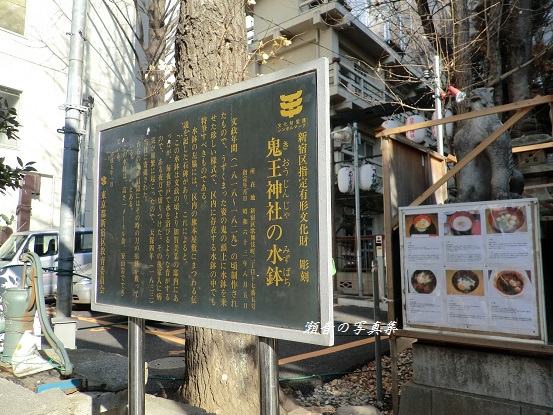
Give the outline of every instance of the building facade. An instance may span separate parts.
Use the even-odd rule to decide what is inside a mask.
[[[37,173],[27,177],[21,190],[9,190],[0,197],[0,213],[17,217],[12,229],[42,229],[59,227],[60,216],[62,164],[64,141],[63,130],[65,115],[70,42],[71,32],[72,1],[47,0],[0,0],[0,97],[17,109],[20,125],[19,140],[15,141],[0,136],[0,157],[5,157],[7,165],[16,166],[18,157],[25,162],[34,161]],[[77,225],[88,226],[92,224],[93,184],[91,179],[96,141],[96,125],[131,114],[144,106],[136,99],[137,91],[135,60],[122,32],[100,0],[87,1],[87,17],[84,41],[82,123],[80,139],[80,154],[77,209]],[[128,17],[133,21],[133,9],[129,8]]]

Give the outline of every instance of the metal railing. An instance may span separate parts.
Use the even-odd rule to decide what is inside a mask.
[[[352,272],[357,270],[356,257],[356,241],[354,236],[336,236],[336,255],[335,259],[336,269],[339,272]],[[369,272],[372,266],[372,262],[375,256],[375,236],[373,235],[361,236],[361,268],[363,272]]]
[[[341,58],[340,62],[335,62],[330,65],[330,85],[340,86],[355,95],[370,102],[385,102],[391,98],[385,91],[383,82],[380,82],[376,77],[372,78],[368,75],[368,70],[366,71],[359,67],[358,65]]]
[[[300,1],[299,4],[299,8],[300,12],[305,12],[322,4],[331,3],[335,2],[345,7],[347,11],[351,11],[351,7],[349,6],[345,0],[307,0],[305,1]]]

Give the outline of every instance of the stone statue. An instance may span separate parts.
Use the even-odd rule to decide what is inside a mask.
[[[524,187],[524,179],[521,173],[514,168],[510,135],[506,132],[493,142],[474,159],[461,169],[457,176],[457,193],[448,198],[447,203],[455,203],[520,198]],[[502,125],[498,115],[494,114],[485,116],[473,118],[466,121],[448,144],[450,150],[457,157],[458,161],[465,157],[484,140]],[[470,93],[468,99],[469,106],[471,111],[477,111],[493,106],[493,88],[477,88]]]

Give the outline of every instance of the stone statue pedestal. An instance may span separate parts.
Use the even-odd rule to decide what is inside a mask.
[[[553,415],[553,356],[520,356],[507,351],[466,349],[461,346],[437,346],[418,342],[413,345],[413,381],[403,386],[398,415]]]

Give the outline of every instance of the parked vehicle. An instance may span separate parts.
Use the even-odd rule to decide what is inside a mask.
[[[39,256],[43,269],[44,291],[46,297],[50,298],[54,296],[57,285],[57,266],[59,239],[59,230],[26,231],[13,233],[0,248],[0,297],[6,288],[19,285],[21,280],[22,270],[21,254],[25,252],[34,252]],[[77,228],[75,232],[74,261],[75,273],[79,268],[92,263],[92,254],[93,236],[91,228]]]
[[[92,263],[81,266],[76,266],[74,270],[73,280],[72,295],[72,300],[73,304],[82,304],[87,305],[91,304],[92,282]],[[54,289],[54,294],[57,299],[57,283]]]

